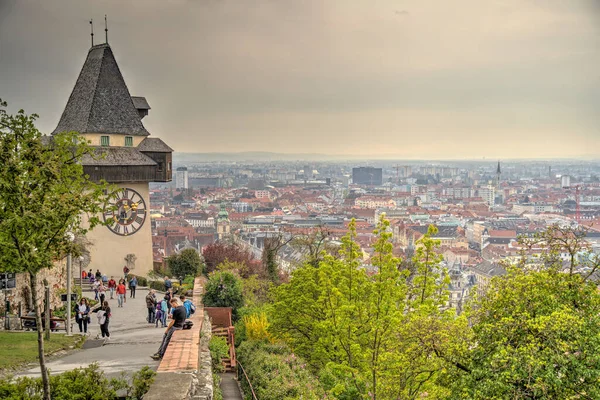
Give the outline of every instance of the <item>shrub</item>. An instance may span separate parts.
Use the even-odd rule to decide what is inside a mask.
[[[213,371],[213,400],[223,400],[223,394],[220,385],[221,380],[220,375],[219,375]]]
[[[148,287],[148,279],[145,277],[137,276],[138,286]]]
[[[164,281],[150,281],[149,283],[149,287],[158,291],[164,292],[165,290],[165,288]]]
[[[272,341],[272,339],[269,334],[267,330],[269,325],[265,311],[260,313],[246,316],[242,318],[245,328],[245,333],[248,340],[252,340],[259,341],[263,340]]]
[[[148,391],[151,385],[154,381],[154,379],[156,372],[151,369],[147,366],[145,366],[139,371],[138,371],[133,375],[131,387],[127,390],[128,398],[138,399],[142,399],[143,395]]]
[[[282,344],[271,344],[264,341],[246,341],[239,346],[237,353],[238,359],[243,366],[247,374],[256,394],[259,399],[317,399],[324,398],[325,392],[318,380],[306,367],[305,362],[290,351],[288,347]],[[246,381],[242,378],[241,383],[245,392],[250,392],[249,387]]]
[[[226,339],[222,337],[216,336],[212,336],[209,343],[209,348],[211,356],[213,371],[220,372],[224,372],[224,369],[221,360],[229,357],[229,346]]]
[[[125,389],[130,400],[141,399],[148,389],[154,378],[155,372],[146,367],[133,375],[133,382],[131,386],[123,379],[107,379],[95,362],[88,367],[71,370],[58,375],[50,375],[51,397],[55,399],[72,400],[84,399],[99,400],[117,400],[117,390]],[[42,389],[41,378],[32,378],[22,377],[15,380],[8,378],[0,380],[0,399],[24,399],[37,400],[42,399]]]
[[[240,279],[230,271],[216,271],[211,273],[205,287],[204,305],[208,307],[232,307],[233,311],[233,318],[237,321],[237,312],[239,308],[243,306],[242,284]]]

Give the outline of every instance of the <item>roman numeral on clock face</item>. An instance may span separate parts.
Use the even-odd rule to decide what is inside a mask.
[[[142,225],[144,221],[144,217],[143,219],[140,215],[136,216],[135,221],[137,224]]]

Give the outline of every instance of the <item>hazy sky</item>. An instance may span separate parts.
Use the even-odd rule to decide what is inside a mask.
[[[19,108],[40,114],[39,128],[46,133],[55,128],[90,47],[89,18],[95,18],[96,43],[104,41],[103,16],[108,13],[110,43],[132,95],[146,96],[152,108],[143,124],[177,151],[196,152],[250,151],[303,152],[410,158],[488,158],[600,156],[600,8],[595,0],[132,0],[0,0],[0,97],[8,101],[12,110]]]

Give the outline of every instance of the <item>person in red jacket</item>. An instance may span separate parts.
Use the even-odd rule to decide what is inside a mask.
[[[118,306],[119,307],[123,307],[123,306],[125,299],[126,289],[125,282],[122,278],[119,282],[119,284],[116,289],[117,294]]]
[[[117,285],[116,281],[115,281],[113,276],[111,276],[111,278],[108,282],[108,288],[110,292],[110,299],[113,299],[114,293],[116,289]]]

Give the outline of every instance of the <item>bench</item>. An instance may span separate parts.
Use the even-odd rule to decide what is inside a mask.
[[[66,332],[66,320],[63,318],[56,318],[52,317],[50,320],[52,325],[52,321],[57,323],[56,329],[50,329],[54,332],[58,331],[60,329],[64,329]],[[20,317],[21,323],[21,329],[25,329],[29,330],[34,328],[27,327],[27,328],[23,326],[23,322],[26,321],[31,321],[35,322],[36,321],[36,317],[32,316],[22,316]]]

